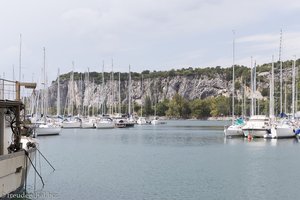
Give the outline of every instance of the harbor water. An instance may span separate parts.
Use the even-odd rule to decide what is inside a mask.
[[[53,172],[40,155],[36,156],[36,168],[40,171],[45,183],[44,189],[37,176],[35,185],[33,170],[31,170],[27,185],[28,190],[32,195],[35,186],[36,193],[44,194],[44,197],[32,197],[32,199],[76,199],[121,200],[158,200],[162,199],[171,200],[226,199],[230,200],[237,199],[299,199],[298,185],[300,178],[300,144],[297,139],[268,140],[262,139],[255,139],[251,141],[241,138],[225,139],[223,133],[224,126],[230,122],[221,121],[175,120],[177,121],[167,121],[167,124],[154,126],[148,125],[131,128],[101,130],[97,129],[64,129],[59,136],[53,136],[39,137],[40,150],[57,170]]]

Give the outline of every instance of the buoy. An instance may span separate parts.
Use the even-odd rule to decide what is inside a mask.
[[[248,141],[251,141],[252,139],[252,138],[251,134],[248,134]]]

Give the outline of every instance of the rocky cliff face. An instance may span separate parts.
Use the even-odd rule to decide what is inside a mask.
[[[198,98],[203,99],[208,97],[221,95],[228,96],[231,94],[232,81],[226,81],[226,79],[220,75],[216,74],[213,79],[206,76],[178,76],[163,78],[154,78],[152,79],[148,78],[143,80],[131,80],[131,95],[132,101],[141,104],[145,97],[149,96],[153,102],[159,102],[166,98],[170,99],[177,93],[189,100]],[[66,106],[71,102],[78,108],[85,106],[90,106],[99,107],[101,103],[105,100],[108,107],[113,100],[117,105],[119,92],[119,84],[117,80],[113,81],[106,81],[104,85],[85,81],[74,81],[73,86],[69,80],[60,81],[60,100],[61,110],[66,109]],[[50,107],[56,107],[57,97],[57,82],[53,82],[49,89],[49,103]],[[128,80],[124,80],[120,82],[121,100],[124,105],[128,103]],[[237,90],[237,94],[239,98],[242,98],[242,93]],[[246,87],[246,96],[249,96],[250,90]],[[268,87],[268,85],[264,85],[263,87]]]

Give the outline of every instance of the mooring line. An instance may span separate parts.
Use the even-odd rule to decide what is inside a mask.
[[[41,152],[37,147],[37,150],[40,154],[51,167],[53,170],[54,172],[55,170],[55,169],[52,165],[47,159]]]
[[[23,150],[25,151],[25,154],[28,158],[36,173],[40,178],[44,188],[44,184],[45,185],[42,177],[37,170],[32,161],[30,157],[29,156],[28,150],[27,152],[24,148]]]

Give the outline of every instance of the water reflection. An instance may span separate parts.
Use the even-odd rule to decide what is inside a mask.
[[[233,145],[246,144],[244,143],[254,146],[267,146],[267,145],[271,146],[288,145],[299,144],[299,139],[295,138],[278,139],[274,139],[256,138],[249,140],[248,138],[242,137],[238,137],[230,138],[224,137],[224,144]]]

